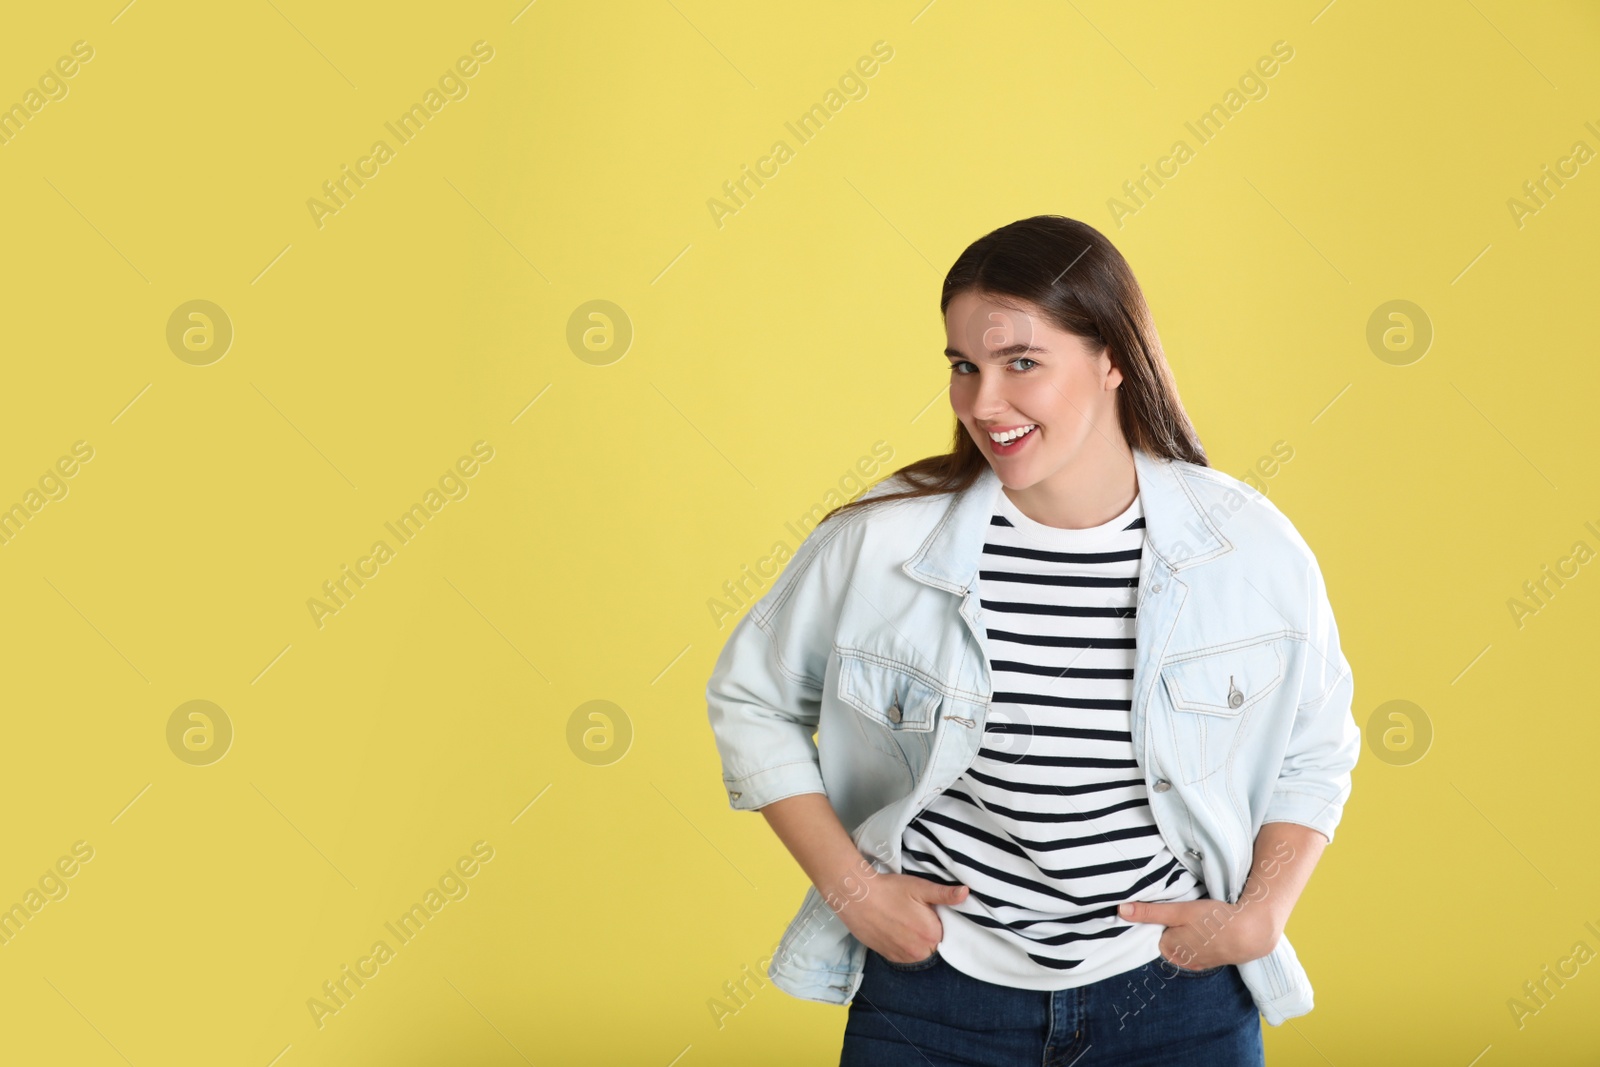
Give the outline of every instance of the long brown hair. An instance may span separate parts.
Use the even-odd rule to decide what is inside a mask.
[[[1056,327],[1108,348],[1108,356],[1122,372],[1116,403],[1120,423],[1127,443],[1152,455],[1209,466],[1205,452],[1181,402],[1144,295],[1124,257],[1101,232],[1082,222],[1057,215],[1037,215],[998,228],[969,245],[947,273],[940,299],[941,316],[956,296],[967,291],[1032,303]],[[850,509],[882,502],[958,492],[972,485],[988,461],[959,419],[955,420],[952,451],[909,463],[878,483],[901,476],[912,488],[852,500],[826,513],[821,522]]]

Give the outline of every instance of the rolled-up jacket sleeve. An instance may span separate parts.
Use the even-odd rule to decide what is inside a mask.
[[[1318,830],[1331,842],[1351,788],[1351,772],[1359,756],[1362,735],[1352,715],[1353,679],[1351,668],[1341,649],[1338,630],[1320,570],[1313,559],[1307,573],[1309,607],[1306,626],[1306,660],[1295,720],[1278,778],[1268,803],[1262,822],[1293,822]]]
[[[838,570],[840,535],[848,524],[835,517],[811,532],[772,587],[735,625],[716,662],[706,690],[709,719],[721,761],[725,790],[733,810],[755,810],[790,796],[811,792],[827,794],[813,733],[818,729],[824,680],[838,615],[838,599],[849,578]]]

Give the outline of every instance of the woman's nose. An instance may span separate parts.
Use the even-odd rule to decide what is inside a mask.
[[[1005,397],[1005,383],[999,376],[998,372],[991,372],[980,370],[973,403],[974,416],[987,420],[1008,409]]]

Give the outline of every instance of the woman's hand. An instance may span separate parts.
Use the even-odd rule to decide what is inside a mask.
[[[879,871],[865,883],[865,892],[844,902],[836,911],[851,933],[869,948],[895,963],[913,963],[930,958],[943,938],[942,924],[933,905],[955,905],[965,900],[969,891],[967,886],[947,886],[921,877]]]
[[[1237,964],[1268,955],[1277,943],[1283,931],[1269,910],[1244,901],[1238,904],[1206,898],[1196,900],[1168,902],[1127,902],[1119,906],[1118,915],[1128,921],[1160,924],[1166,927],[1160,939],[1159,950],[1166,960],[1184,969],[1201,970],[1227,963]]]

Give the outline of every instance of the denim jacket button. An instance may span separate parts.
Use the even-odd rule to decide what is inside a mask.
[[[730,799],[737,800],[742,796],[742,792],[734,791],[730,791],[729,794]]]
[[[1203,859],[1202,854],[1199,850],[1191,848],[1187,850],[1187,854],[1198,860]]]
[[[889,708],[887,714],[891,722],[898,723],[901,721],[902,715],[901,709],[896,702]]]
[[[1153,787],[1156,792],[1164,792],[1170,789],[1171,785],[1169,781],[1164,779],[1159,779],[1154,783]]]

